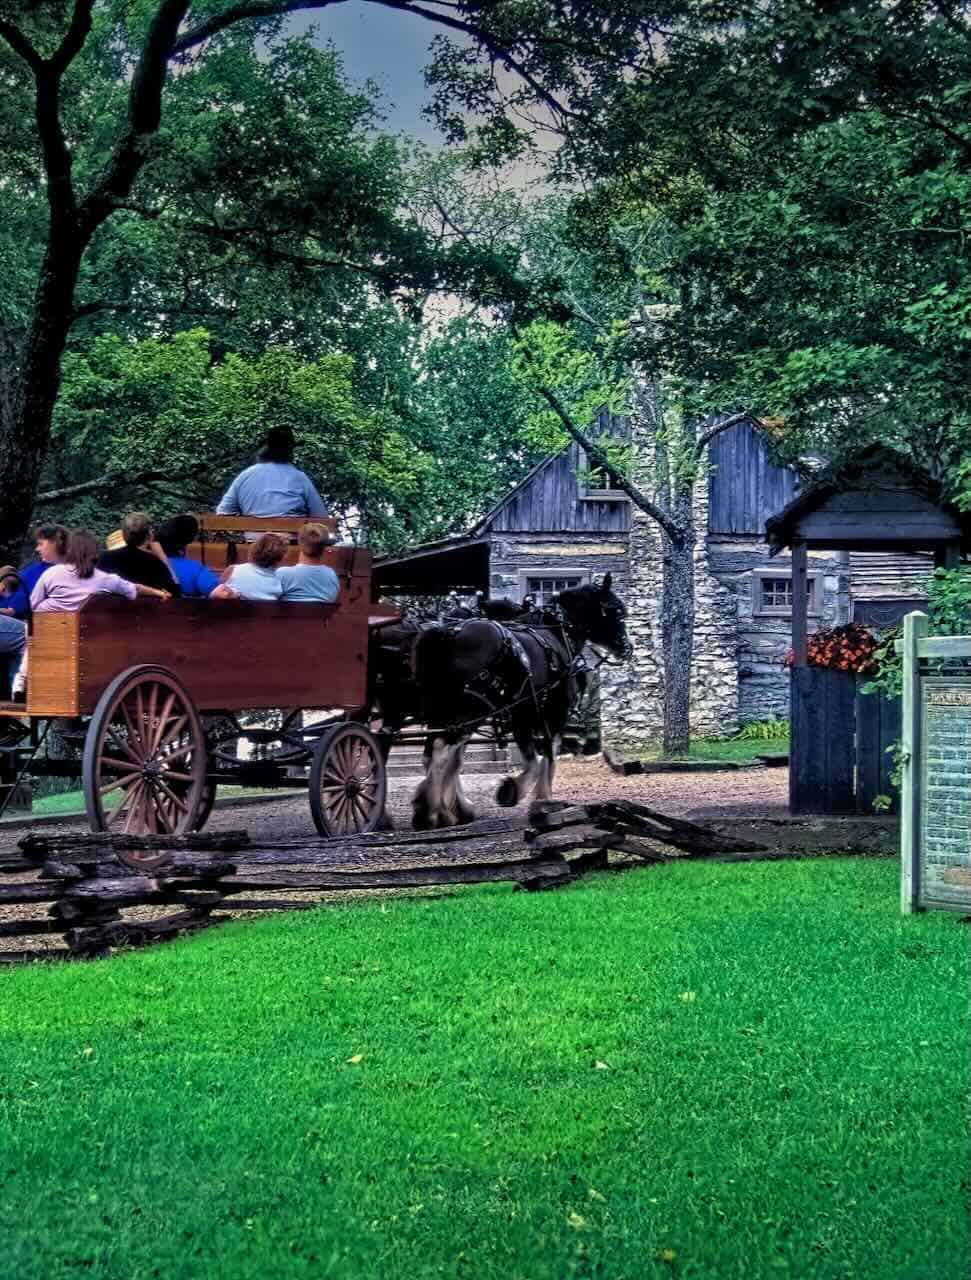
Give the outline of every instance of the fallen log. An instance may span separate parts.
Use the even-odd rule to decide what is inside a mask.
[[[242,892],[270,889],[301,889],[309,891],[336,891],[348,889],[389,889],[457,884],[514,881],[520,882],[539,877],[560,878],[572,875],[569,863],[555,854],[545,854],[542,859],[524,859],[516,862],[467,864],[451,866],[391,868],[371,871],[337,870],[306,872],[262,872],[239,873],[219,880],[219,887],[227,896]],[[167,887],[174,890],[177,882],[172,882]],[[179,883],[178,888],[188,888],[187,884]]]
[[[559,830],[552,830],[536,833],[527,847],[534,851],[556,851],[562,853],[575,849],[611,847],[616,841],[616,837],[612,832],[601,827],[587,823],[580,825],[572,825]]]
[[[49,917],[0,922],[0,937],[16,937],[45,934],[60,934],[63,930],[63,924]]]
[[[73,832],[57,835],[31,833],[21,838],[17,845],[25,858],[39,863],[60,854],[90,851],[103,854],[113,851],[130,852],[144,851],[155,853],[165,850],[207,852],[231,852],[250,846],[250,836],[244,829],[211,833],[201,832],[181,835],[126,835],[108,832]]]
[[[207,912],[189,910],[153,921],[120,921],[113,923],[72,928],[66,931],[65,937],[71,951],[77,954],[100,954],[111,948],[128,945],[133,946],[170,939],[184,932],[206,927],[212,923]]]
[[[66,948],[44,948],[15,951],[6,951],[0,952],[0,965],[15,965],[40,962],[45,962],[72,958],[72,953]]]
[[[596,818],[597,824],[626,836],[643,837],[699,855],[749,852],[766,847],[750,841],[741,841],[730,836],[726,836],[687,820],[674,818],[636,803],[627,801],[608,801],[600,806]]]
[[[0,905],[52,901],[61,897],[65,887],[63,882],[46,881],[23,884],[17,884],[0,887]]]

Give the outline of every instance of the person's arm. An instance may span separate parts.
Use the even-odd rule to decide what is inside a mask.
[[[239,475],[232,482],[217,506],[216,514],[242,514],[239,502]]]
[[[219,583],[209,594],[208,599],[227,600],[237,600],[243,598],[226,583]]]
[[[328,516],[328,510],[326,506],[309,477],[304,474],[305,498],[308,516],[320,518]]]
[[[48,593],[47,588],[49,575],[46,574],[41,576],[35,584],[30,594],[30,607],[32,611],[36,611],[40,603],[46,598]]]
[[[164,567],[169,577],[179,590],[177,576],[170,563],[166,554],[158,541],[152,540],[143,549],[158,559]]]
[[[135,587],[135,596],[147,596],[167,600],[172,598],[172,593],[168,591],[136,583],[137,584],[129,584]]]

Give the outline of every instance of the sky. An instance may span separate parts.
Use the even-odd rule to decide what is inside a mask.
[[[430,60],[428,47],[433,37],[442,30],[433,23],[357,0],[349,0],[293,22],[295,30],[317,27],[321,44],[331,40],[341,54],[347,78],[357,87],[368,79],[375,81],[382,92],[388,117],[387,128],[392,132],[404,131],[429,143],[440,142],[442,137],[419,113],[429,96],[423,77],[423,68]]]

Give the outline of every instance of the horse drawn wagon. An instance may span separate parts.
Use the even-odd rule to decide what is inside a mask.
[[[128,834],[193,832],[204,826],[219,786],[308,788],[313,821],[322,835],[351,834],[372,830],[382,817],[386,794],[385,750],[366,725],[347,718],[366,704],[369,615],[371,611],[371,554],[363,548],[331,546],[324,559],[336,572],[342,588],[336,604],[260,603],[209,599],[129,602],[107,595],[91,596],[77,613],[38,613],[31,621],[27,702],[0,702],[0,732],[6,729],[4,750],[17,776],[81,778],[90,828]],[[303,520],[201,516],[201,539],[188,553],[218,570],[249,555],[245,534],[267,529],[294,534]],[[303,724],[306,712],[333,712],[321,723]]]

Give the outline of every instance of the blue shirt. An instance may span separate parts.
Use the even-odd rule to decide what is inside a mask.
[[[263,517],[301,515],[312,517],[327,516],[327,509],[308,476],[290,463],[266,463],[256,464],[242,471],[233,481],[217,507],[217,513]]]
[[[279,601],[282,595],[283,585],[276,571],[247,562],[234,567],[228,583],[231,589],[239,593],[243,598],[253,601]]]
[[[169,555],[168,558],[169,564],[179,583],[184,597],[207,597],[219,582],[218,577],[204,565],[186,556]]]
[[[327,565],[316,565],[298,564],[279,569],[278,575],[283,585],[283,598],[285,602],[303,602],[330,603],[336,601],[339,593],[339,585],[336,573]]]
[[[2,607],[13,609],[15,618],[26,619],[30,614],[30,596],[33,588],[46,571],[54,566],[50,563],[36,560],[18,572],[22,585],[3,601]]]

